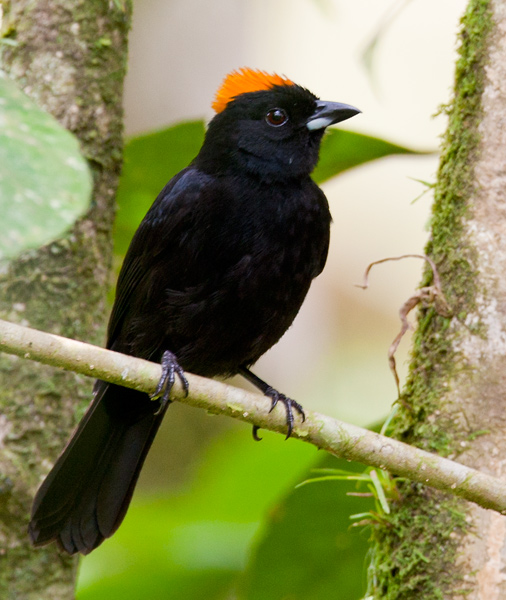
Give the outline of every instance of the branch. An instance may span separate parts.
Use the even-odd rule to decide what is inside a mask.
[[[306,421],[295,426],[293,437],[310,443],[339,457],[388,470],[392,473],[461,497],[506,515],[506,482],[449,460],[367,430],[312,411],[306,411]],[[160,365],[87,344],[0,320],[0,351],[12,354],[149,393],[154,391],[161,375]],[[189,374],[190,394],[186,398],[178,382],[172,393],[173,399],[208,411],[234,417],[265,429],[285,433],[286,427],[284,409],[277,409],[268,414],[268,403],[263,396],[238,389],[220,382]]]

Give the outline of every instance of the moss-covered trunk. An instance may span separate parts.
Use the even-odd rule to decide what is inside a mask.
[[[404,391],[402,413],[396,422],[394,436],[498,476],[506,476],[506,36],[506,0],[471,0],[463,19],[453,101],[448,110],[449,124],[443,144],[428,253],[436,262],[453,316],[445,319],[430,308],[422,310],[416,335],[409,380]],[[506,599],[506,517],[418,485],[406,483],[400,486],[402,496],[387,526],[376,529],[372,588],[375,598],[394,600],[419,598],[425,600],[440,599],[495,600]]]
[[[33,99],[79,137],[83,152],[92,166],[95,184],[92,205],[87,215],[79,221],[65,237],[36,251],[29,252],[0,271],[0,317],[73,338],[99,343],[103,342],[105,299],[111,255],[111,230],[114,212],[114,196],[121,164],[122,138],[122,88],[125,71],[130,9],[128,1],[82,0],[8,0],[3,3],[2,37],[10,39],[15,45],[0,44],[0,67],[9,73]],[[42,365],[2,355],[0,359],[0,598],[59,600],[73,598],[76,562],[60,554],[54,546],[35,550],[30,546],[26,530],[33,495],[76,422],[76,410],[90,400],[90,382],[74,374],[53,370]]]

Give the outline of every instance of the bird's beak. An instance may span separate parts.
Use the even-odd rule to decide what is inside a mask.
[[[307,128],[312,131],[315,130],[323,129],[331,125],[348,119],[360,113],[360,110],[350,105],[334,102],[320,101],[316,101],[316,108],[313,114],[308,120],[306,124]]]

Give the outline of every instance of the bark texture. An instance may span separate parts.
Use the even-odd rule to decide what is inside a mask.
[[[506,174],[506,2],[502,0],[471,0],[463,20],[453,102],[448,109],[449,123],[442,151],[428,252],[437,264],[445,294],[453,314],[450,318],[440,317],[432,307],[421,311],[409,379],[403,395],[405,406],[393,432],[401,439],[439,453],[495,476],[506,477]],[[506,600],[506,517],[414,484],[400,484],[401,498],[386,527],[376,528],[375,535],[374,578],[370,583],[375,598],[402,599]]]
[[[80,139],[82,150],[92,166],[94,177],[94,197],[88,214],[78,222],[66,236],[36,251],[29,252],[0,269],[0,314],[2,318],[81,340],[102,344],[106,293],[111,255],[111,231],[114,213],[114,196],[121,164],[122,144],[122,88],[126,64],[127,36],[130,20],[129,3],[94,0],[15,0],[3,3],[2,37],[16,43],[0,45],[0,66],[43,108],[50,112]],[[63,556],[53,547],[34,550],[29,543],[26,531],[33,494],[52,464],[77,420],[76,409],[90,400],[91,382],[85,378],[1,354],[0,359],[0,598],[32,599],[47,598],[54,600],[74,598],[76,561]]]

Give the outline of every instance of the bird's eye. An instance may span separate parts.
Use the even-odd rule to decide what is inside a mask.
[[[274,127],[278,127],[284,124],[288,121],[288,116],[286,112],[280,108],[274,108],[267,113],[265,118],[268,124]]]

